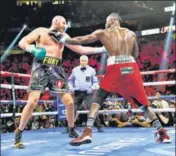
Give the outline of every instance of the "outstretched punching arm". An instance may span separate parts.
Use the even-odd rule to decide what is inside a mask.
[[[64,33],[53,32],[49,34],[53,37],[53,39],[57,41],[57,42],[64,43],[66,47],[67,47],[73,51],[78,53],[82,55],[94,54],[103,53],[107,52],[104,46],[102,47],[93,47],[83,46],[79,45],[82,44],[91,43],[96,41],[99,40],[99,36],[102,30],[98,30],[89,35],[83,36],[72,38],[67,34],[66,33],[62,34]]]

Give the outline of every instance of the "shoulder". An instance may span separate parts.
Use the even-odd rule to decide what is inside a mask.
[[[132,35],[135,35],[136,36],[135,32],[134,32],[127,28],[122,27],[119,29],[123,30]]]
[[[73,71],[75,71],[79,69],[80,67],[81,66],[77,66],[73,68]]]
[[[95,72],[95,69],[90,66],[88,66],[89,70],[92,70],[90,71]]]
[[[44,27],[39,27],[37,28],[36,28],[32,31],[49,31],[49,29]]]
[[[127,29],[127,33],[136,38],[136,36],[135,32],[131,31],[132,30]]]
[[[98,36],[103,34],[104,33],[104,29],[99,29],[95,31],[94,30],[93,34],[98,35]]]
[[[34,28],[36,29],[32,30],[32,32],[37,33],[49,32],[48,31],[50,30],[47,28],[41,27],[37,27],[39,28]]]

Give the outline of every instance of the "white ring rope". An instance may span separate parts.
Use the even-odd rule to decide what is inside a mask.
[[[176,95],[163,95],[159,98],[164,99],[165,98],[167,100],[172,99],[176,99]],[[58,102],[58,100],[39,100],[38,103],[49,103]],[[1,99],[0,104],[13,104],[13,100],[2,100]],[[27,100],[15,100],[17,105],[20,104],[26,104],[27,102]],[[118,98],[113,99],[115,98],[108,98],[109,101],[115,101],[113,100],[118,101],[123,101],[124,99],[125,98],[120,98],[116,97]],[[150,100],[154,100],[158,98],[159,97],[153,96],[148,96],[149,101]]]
[[[150,82],[144,82],[143,85],[146,86],[151,86],[164,85],[175,85],[176,83],[176,81],[172,80],[173,81],[164,81]]]
[[[0,104],[12,104],[13,103],[13,100],[2,100],[0,101]],[[56,102],[54,100],[40,100],[38,101],[39,103],[53,103],[53,102]],[[27,100],[15,100],[16,101],[16,104],[26,104],[27,103]],[[57,100],[56,100],[57,101]]]
[[[117,110],[101,110],[97,113],[102,114],[113,114],[121,112],[128,112],[129,110],[127,109],[119,109]],[[56,111],[52,112],[37,112],[31,114],[34,116],[49,115],[58,115],[58,112]],[[153,109],[155,113],[156,112],[175,112],[175,109],[173,108],[166,108],[164,109]],[[13,115],[13,113],[3,113],[5,114],[1,114],[1,118],[10,117],[14,116]],[[140,109],[131,109],[132,112],[135,113],[141,113],[144,112]],[[90,112],[87,110],[85,111],[77,111],[77,114],[86,114]],[[22,113],[16,113],[15,116],[21,116]]]
[[[0,84],[0,88],[7,89],[12,89],[13,85],[5,84]],[[27,90],[28,88],[28,86],[14,85],[15,89],[20,89]],[[68,89],[58,89],[57,93],[58,92],[59,94],[59,92],[63,93],[64,92],[68,92]],[[47,87],[46,90],[49,90]]]
[[[32,113],[33,116],[37,116],[48,115],[56,115],[59,113],[56,111],[52,112],[36,112]],[[2,119],[3,118],[8,117],[12,117],[13,115],[13,113],[3,113],[5,114],[1,114]],[[15,116],[20,116],[23,114],[21,113],[15,113]]]
[[[176,69],[170,69],[166,70],[158,70],[152,71],[148,71],[144,72],[146,71],[142,72],[141,71],[141,75],[151,75],[165,73],[174,73],[176,70]]]
[[[163,85],[172,85],[176,84],[176,81],[160,81],[156,82],[147,82],[143,83],[145,87],[146,86],[150,86]],[[174,69],[171,69],[167,70],[163,70],[151,71],[141,72],[141,75],[157,74],[164,73],[174,73],[176,70]],[[120,109],[118,110],[101,110],[97,113],[102,114],[113,114],[121,112],[127,112],[130,110],[126,109]],[[44,112],[32,113],[33,116],[50,115],[56,115],[59,113],[56,111],[54,112]],[[166,108],[164,109],[153,109],[155,113],[156,112],[175,112],[175,109],[173,108]],[[14,77],[23,77],[30,78],[31,75],[27,74],[13,73],[14,75]],[[12,89],[12,85],[6,84],[0,84],[1,86],[1,88],[8,89]],[[9,72],[1,71],[1,76],[7,77],[11,76],[11,72]],[[28,89],[28,86],[14,85],[15,89]],[[2,119],[3,118],[8,117],[12,117],[13,115],[13,113],[4,113],[6,114],[1,114]],[[137,113],[144,112],[140,109],[132,109],[131,111],[135,113],[135,112]],[[78,114],[85,114],[89,113],[89,111],[77,111]],[[69,90],[61,89],[61,90],[57,92],[66,92]],[[21,113],[16,113],[15,116],[21,116]],[[103,77],[103,75],[98,75],[98,77]]]
[[[146,86],[150,86],[165,85],[175,85],[176,83],[176,81],[172,80],[173,81],[163,81],[149,82],[144,82],[143,85]],[[12,85],[6,84],[0,84],[0,87],[6,89],[12,89]],[[14,85],[15,89],[20,89],[27,90],[28,88],[28,86]],[[69,91],[65,89],[62,89],[58,90],[58,92],[67,92]],[[46,90],[48,90],[47,88]]]
[[[159,70],[149,71],[141,72],[141,75],[151,75],[165,73],[174,73],[176,70],[176,69],[169,69],[165,70]],[[14,75],[14,77],[22,77],[29,78],[32,76],[29,74],[25,74],[17,73],[13,73]],[[6,77],[10,77],[12,73],[13,72],[1,71],[1,76]],[[104,76],[102,75],[98,75],[98,77]]]

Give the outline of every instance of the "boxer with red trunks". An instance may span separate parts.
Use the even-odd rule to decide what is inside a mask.
[[[116,93],[121,95],[130,102],[133,106],[133,108],[136,108],[137,107],[136,102],[136,100],[141,104],[145,106],[148,106],[149,104],[149,100],[148,102],[147,96],[144,89],[142,80],[139,69],[137,65],[137,64],[132,56],[118,55],[120,56],[112,56],[108,58],[107,62],[107,66],[105,75],[103,79],[100,84],[101,88],[102,88],[107,91],[110,92]]]
[[[106,22],[106,28],[102,30],[97,30],[89,35],[78,37],[73,38],[69,38],[61,33],[57,40],[62,43],[75,44],[82,44],[91,43],[99,40],[104,46],[109,53],[109,57],[107,61],[107,65],[104,77],[100,84],[100,88],[97,91],[94,97],[92,105],[90,110],[88,119],[87,124],[81,136],[73,140],[70,144],[74,146],[78,146],[82,144],[91,143],[92,141],[92,128],[97,114],[100,107],[103,102],[111,92],[114,92],[122,95],[126,99],[133,105],[138,105],[144,112],[146,116],[150,119],[153,126],[157,128],[157,131],[159,135],[157,141],[162,142],[170,142],[170,138],[167,134],[165,129],[163,129],[160,123],[151,107],[149,107],[149,102],[143,86],[142,78],[141,78],[139,69],[136,62],[134,58],[137,58],[139,54],[139,51],[135,33],[127,29],[120,26],[121,17],[116,13],[112,13],[107,17]]]

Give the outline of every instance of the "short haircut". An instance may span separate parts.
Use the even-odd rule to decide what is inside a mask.
[[[57,15],[53,17],[52,22],[52,23],[56,21],[57,20],[65,20],[66,22],[66,20],[63,16]]]
[[[118,13],[114,12],[112,13],[107,17],[111,17],[110,18],[118,20],[120,22],[122,22],[122,19]]]
[[[82,55],[80,58],[80,60],[87,60],[88,62],[88,57],[86,55]]]

